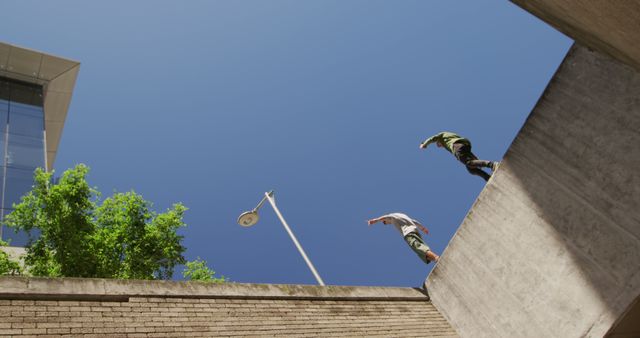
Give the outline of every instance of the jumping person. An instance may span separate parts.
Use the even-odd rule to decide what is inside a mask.
[[[471,144],[469,140],[451,132],[440,132],[421,143],[419,147],[424,150],[430,143],[436,143],[438,147],[443,147],[457,158],[461,162],[465,165],[468,172],[481,177],[487,182],[492,175],[479,168],[483,167],[490,168],[494,173],[500,163],[496,161],[479,160],[471,151]]]
[[[428,264],[432,261],[438,261],[439,256],[430,250],[430,248],[426,245],[418,231],[418,228],[426,234],[428,234],[428,229],[417,221],[402,213],[392,213],[366,221],[369,226],[381,221],[385,224],[393,224],[396,228],[403,236],[406,242],[422,261]]]

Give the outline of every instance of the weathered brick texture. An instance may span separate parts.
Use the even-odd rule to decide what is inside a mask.
[[[50,279],[0,278],[0,337],[258,337],[290,336],[297,337],[447,337],[457,336],[454,331],[423,294],[413,289],[357,287],[329,287],[243,284],[209,285],[199,283],[131,281],[129,290],[125,281],[66,279],[62,281]]]

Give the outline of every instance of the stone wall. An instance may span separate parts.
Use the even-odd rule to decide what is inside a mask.
[[[0,337],[253,337],[291,336],[300,337],[452,337],[457,335],[420,290],[407,288],[358,287],[240,284],[233,283],[218,285],[187,282],[133,281],[94,279],[57,279],[2,277],[0,281]]]

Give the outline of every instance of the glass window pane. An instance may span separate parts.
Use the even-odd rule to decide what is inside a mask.
[[[12,100],[9,104],[9,110],[12,114],[17,113],[29,115],[38,117],[43,118],[44,114],[43,113],[43,108],[39,106],[32,105],[14,102]]]
[[[31,105],[35,105],[42,106],[43,104],[42,90],[38,88],[34,88],[20,85],[16,84],[11,84],[10,96],[10,100],[13,104],[18,102]]]
[[[32,138],[43,139],[44,122],[42,116],[27,115],[23,114],[16,113],[12,107],[10,111],[9,122],[9,133],[14,134],[32,137]]]
[[[43,106],[43,90],[42,86],[21,81],[0,77],[0,99],[9,100],[13,102],[19,102],[39,106]]]
[[[7,81],[6,78],[1,78],[0,76],[0,100],[9,100],[10,96],[10,82]]]
[[[3,190],[0,190],[0,192],[5,190],[4,189],[4,180],[0,177],[0,188],[2,188]],[[0,176],[2,175],[4,175],[4,167],[0,167]],[[0,204],[0,210],[4,209],[4,205],[1,205],[1,203]],[[10,210],[3,214],[3,215],[10,212],[12,210]],[[2,196],[0,193],[0,195],[0,199]],[[1,198],[0,200],[0,202],[1,202]]]
[[[8,112],[4,110],[0,109],[0,134],[4,134],[6,129]],[[2,138],[4,142],[4,135],[2,135]]]
[[[5,136],[3,132],[1,135],[0,133],[0,180],[2,180],[3,166],[6,164],[4,163],[5,157]],[[1,182],[0,185],[1,187]],[[1,189],[0,192],[2,191]]]
[[[9,108],[9,101],[2,99],[0,99],[0,112],[7,112]]]
[[[6,157],[7,166],[18,167],[24,169],[28,169],[32,171],[37,167],[44,167],[44,149],[43,140],[17,135],[9,134],[9,138],[8,151]]]
[[[26,232],[21,230],[16,233],[14,228],[6,227],[8,226],[3,226],[2,236],[3,240],[9,242],[11,246],[21,246],[23,247],[27,245],[29,241],[28,239],[29,237]],[[10,208],[5,209],[0,209],[0,212],[2,212],[3,218],[15,209]],[[35,228],[32,232],[33,237],[37,238],[41,232],[36,229]]]
[[[21,201],[21,197],[31,190],[33,185],[33,179],[34,171],[8,167],[7,169],[6,186],[4,198],[4,208],[7,209],[12,208],[13,203],[18,203]]]

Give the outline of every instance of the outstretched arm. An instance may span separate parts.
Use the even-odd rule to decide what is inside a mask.
[[[387,219],[387,215],[383,215],[385,216],[382,216],[368,220],[367,222],[369,226],[370,226],[378,222],[383,221],[386,217]]]
[[[442,132],[440,133],[439,133],[430,137],[421,143],[419,147],[422,149],[424,149],[428,147],[428,145],[429,145],[440,140],[442,138],[443,134]]]

